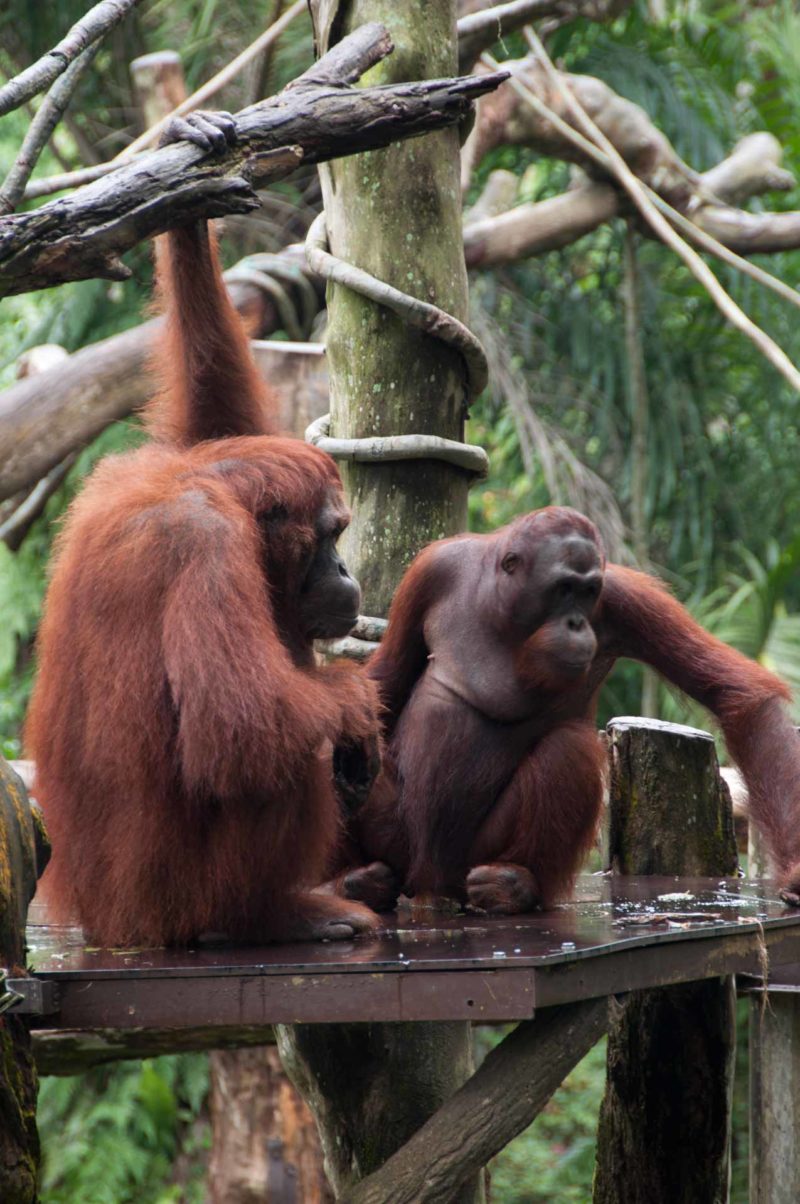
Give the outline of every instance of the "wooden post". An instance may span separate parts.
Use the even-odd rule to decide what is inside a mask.
[[[772,991],[766,1002],[758,992],[751,995],[750,1031],[750,1204],[795,1204],[800,1196],[800,1060],[800,993]]]
[[[724,1204],[728,1199],[731,1092],[735,1043],[733,979],[727,978],[632,994],[611,1006],[606,1093],[601,1107],[593,1204]],[[609,723],[611,772],[609,841],[610,867],[621,873],[642,874],[727,875],[736,871],[736,849],[728,791],[722,790],[713,738],[708,733],[655,720],[619,719]]]
[[[37,1198],[37,1179],[39,1163],[39,1144],[35,1116],[38,1083],[31,1047],[30,1032],[26,1018],[6,1011],[0,1017],[0,1199],[5,1204],[34,1204]],[[28,905],[34,893],[37,876],[37,844],[39,849],[39,870],[44,869],[45,851],[43,828],[37,843],[36,825],[20,778],[0,758],[0,968],[14,978],[25,974],[25,928]],[[0,978],[0,1001],[5,993],[4,983]]]
[[[329,1174],[337,1196],[383,1163],[465,1081],[472,1069],[471,1033],[465,1023],[296,1027],[280,1028],[277,1039],[285,1064],[306,1097],[320,1128]],[[458,131],[452,130],[330,164],[321,170],[331,252],[410,294],[438,305],[463,321],[467,314],[467,288],[462,246]],[[458,354],[343,286],[329,289],[328,352],[333,436],[362,437],[383,434],[424,433],[463,438],[464,366]],[[425,543],[465,528],[468,478],[459,468],[430,461],[341,466],[354,518],[345,542],[345,556],[364,588],[366,613],[384,615],[403,570]],[[369,84],[447,76],[456,71],[455,0],[314,0],[311,5],[319,54],[362,22],[379,21],[389,29],[396,50],[368,75]],[[459,1204],[474,1204],[483,1198],[482,1183],[473,1178],[452,1199]]]
[[[141,56],[130,63],[130,71],[137,99],[143,115],[143,129],[149,129],[180,105],[187,98],[187,93],[180,56],[176,51],[166,50]]]
[[[751,995],[750,1020],[750,1204],[794,1204],[800,1197],[800,1045],[800,990],[769,990],[766,1000],[758,992]],[[770,872],[769,858],[752,822],[748,826],[748,877],[768,876]]]

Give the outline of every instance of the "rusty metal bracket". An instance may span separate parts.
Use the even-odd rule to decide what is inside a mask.
[[[59,986],[53,982],[32,977],[12,978],[7,976],[5,971],[0,970],[0,1016],[7,1012],[30,1015],[49,1015],[59,1012]]]
[[[0,1016],[20,1002],[23,997],[11,987],[11,980],[6,978],[6,972],[0,968]]]

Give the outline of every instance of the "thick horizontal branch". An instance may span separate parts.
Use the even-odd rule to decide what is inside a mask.
[[[706,205],[691,214],[691,219],[699,228],[736,253],[745,256],[761,253],[776,253],[800,247],[800,212],[794,211],[775,213],[753,213],[723,206]]]
[[[518,81],[570,127],[576,128],[574,117],[564,99],[564,90],[558,86],[559,77],[636,175],[672,204],[683,209],[698,189],[701,177],[680,159],[664,134],[655,126],[642,108],[615,93],[605,82],[592,76],[561,73],[552,78],[538,59],[532,55],[503,64]],[[474,128],[464,148],[462,159],[463,183],[468,183],[473,170],[489,151],[502,144],[520,144],[532,147],[544,155],[576,163],[591,175],[598,175],[598,169],[557,127],[527,104],[513,88],[507,85],[479,104]]]
[[[286,174],[300,162],[315,163],[383,146],[453,124],[466,114],[473,98],[495,88],[505,75],[439,80],[364,89],[314,83],[314,77],[329,70],[328,56],[279,95],[236,115],[237,145],[218,155],[207,154],[193,145],[182,143],[161,148],[97,182],[31,212],[0,219],[0,293],[10,294],[91,277],[122,279],[131,274],[118,257],[134,245],[177,224],[252,210],[259,206],[254,187]],[[364,26],[332,50],[343,77],[351,80],[359,57],[363,69],[386,53],[388,40],[382,26]]]
[[[93,1068],[118,1061],[154,1057],[166,1054],[255,1047],[275,1043],[272,1026],[244,1026],[240,1028],[226,1026],[217,1028],[146,1030],[35,1030],[32,1034],[33,1053],[39,1075],[63,1076],[81,1074]]]
[[[508,0],[508,2],[486,5],[460,17],[457,24],[459,63],[459,70],[468,71],[473,67],[482,52],[526,23],[559,13],[565,8],[564,0]]]
[[[772,135],[763,131],[744,137],[729,156],[705,173],[698,173],[683,162],[643,109],[622,97],[596,78],[548,71],[532,56],[505,64],[517,80],[569,128],[578,129],[565,99],[565,85],[639,180],[643,182],[701,232],[712,237],[726,249],[741,256],[782,251],[800,246],[800,212],[752,214],[732,206],[750,197],[774,190],[785,191],[794,186],[794,176],[781,166],[782,148]],[[629,206],[614,180],[567,137],[565,131],[536,111],[508,84],[480,101],[475,124],[462,153],[462,188],[468,188],[474,169],[491,149],[507,143],[525,144],[545,155],[578,164],[597,183],[593,192],[583,185],[549,201],[524,205],[491,220],[466,225],[465,247],[469,265],[487,267],[564,246]],[[682,228],[683,236],[691,238],[691,231]]]
[[[147,367],[159,321],[151,321],[86,347],[72,355],[67,362],[19,381],[0,394],[0,501],[10,497],[38,482],[73,449],[88,445],[104,428],[146,403],[153,386]],[[261,329],[263,301],[259,290],[237,286],[232,295],[254,328]]]
[[[541,254],[567,246],[616,215],[619,208],[619,195],[612,186],[587,180],[586,183],[565,193],[537,203],[525,203],[498,215],[467,222],[464,229],[464,247],[467,266],[471,268],[486,268]]]
[[[704,192],[727,205],[737,205],[751,197],[773,191],[789,191],[795,187],[796,180],[793,174],[782,166],[783,150],[775,135],[762,131],[745,136],[735,147],[729,156],[700,176]]]
[[[571,1069],[597,1041],[607,1027],[607,1000],[601,999],[544,1010],[534,1020],[524,1022],[496,1047],[466,1084],[379,1169],[345,1195],[343,1204],[441,1204],[452,1202],[459,1188],[535,1118]]]
[[[626,209],[613,185],[587,181],[583,185],[538,203],[525,203],[501,213],[465,223],[464,234],[465,259],[469,268],[487,269],[566,247]],[[723,258],[721,251],[698,240],[705,233],[722,247],[739,256],[775,253],[800,247],[800,212],[753,213],[725,206],[704,205],[694,210],[679,229],[691,241],[696,237],[698,248]],[[654,237],[644,226],[641,232],[647,237]],[[771,277],[775,292],[779,287]],[[797,300],[787,292],[788,299]]]

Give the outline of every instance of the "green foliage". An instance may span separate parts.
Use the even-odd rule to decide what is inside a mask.
[[[590,1199],[595,1156],[597,1114],[604,1086],[606,1042],[602,1040],[578,1064],[531,1126],[508,1146],[490,1165],[492,1199],[501,1204],[585,1204]],[[499,1037],[493,1034],[490,1041],[493,1045]]]
[[[81,1077],[45,1079],[41,1082],[38,1118],[44,1141],[42,1204],[171,1204],[201,1204],[205,1197],[203,1180],[208,1142],[207,1124],[197,1125],[194,1119],[203,1112],[208,1088],[208,1060],[203,1054],[169,1056],[97,1070]],[[182,1182],[174,1181],[173,1166],[178,1150],[182,1150]]]
[[[795,395],[745,340],[725,325],[709,298],[672,254],[656,243],[645,242],[640,250],[644,351],[651,402],[647,511],[653,562],[684,573],[693,565],[692,593],[700,595],[721,584],[733,545],[744,544],[762,561],[770,538],[787,545],[800,523],[800,492],[795,485],[799,450]],[[800,23],[788,4],[743,18],[741,9],[708,4],[674,7],[669,24],[653,25],[642,5],[633,7],[611,27],[579,22],[562,30],[553,40],[551,53],[564,55],[569,69],[594,73],[644,108],[693,167],[703,169],[729,152],[738,137],[757,128],[771,130],[787,148],[791,164],[800,113],[797,59],[793,52]],[[603,228],[568,248],[487,276],[480,301],[503,330],[527,378],[530,401],[541,420],[565,434],[577,456],[609,483],[625,511],[630,503],[630,410],[621,304],[621,229]],[[743,307],[798,361],[800,340],[794,308],[732,271],[714,265],[723,282]],[[527,199],[539,199],[564,188],[564,165],[540,161],[532,170],[529,154],[507,146],[482,165],[481,182],[494,166],[507,166],[518,173]],[[492,478],[472,503],[477,526],[492,520],[498,489]],[[792,282],[800,272],[799,252],[766,258],[767,268]],[[505,433],[501,468],[520,466],[511,435]],[[495,417],[484,401],[475,411],[476,429],[491,428]],[[797,208],[797,191],[769,198],[769,206]],[[528,494],[519,481],[514,487],[523,506],[540,485],[532,480]],[[488,495],[490,510],[483,514],[481,498]]]
[[[21,755],[17,733],[26,702],[31,680],[30,659],[20,650],[27,649],[36,629],[44,587],[44,567],[46,560],[40,541],[30,537],[16,556],[0,542],[0,613],[3,617],[0,633],[0,738],[3,755],[13,758]]]

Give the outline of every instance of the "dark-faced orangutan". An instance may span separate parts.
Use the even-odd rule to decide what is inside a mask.
[[[418,556],[404,577],[391,606],[387,633],[367,670],[378,686],[385,709],[388,766],[353,828],[362,854],[390,866],[397,885],[410,893],[452,894],[488,911],[510,913],[548,905],[568,891],[595,833],[601,805],[604,756],[594,728],[598,691],[618,657],[630,657],[647,663],[715,714],[749,788],[751,813],[768,843],[788,898],[800,890],[800,742],[783,705],[789,691],[775,676],[705,632],[659,582],[643,573],[606,563],[599,535],[593,523],[571,509],[553,507],[530,513],[491,535],[465,535],[432,544]],[[339,887],[378,906],[388,903],[392,885],[384,866],[374,864],[345,876]]]
[[[58,916],[81,922],[92,940],[108,943],[184,943],[210,930],[245,940],[348,937],[377,923],[367,907],[311,891],[324,878],[338,834],[339,804],[332,785],[331,748],[376,740],[376,687],[350,665],[317,666],[311,642],[347,633],[357,616],[361,594],[335,547],[349,519],[336,466],[326,454],[297,440],[275,436],[275,409],[253,363],[245,333],[222,283],[215,242],[204,222],[170,231],[159,256],[159,278],[168,319],[158,358],[163,387],[149,414],[152,442],[131,453],[108,457],[98,466],[69,513],[59,544],[38,645],[39,671],[27,725],[27,745],[36,762],[36,790],[52,837],[53,858],[42,885]],[[231,133],[224,120],[196,116],[176,132],[209,148]]]

